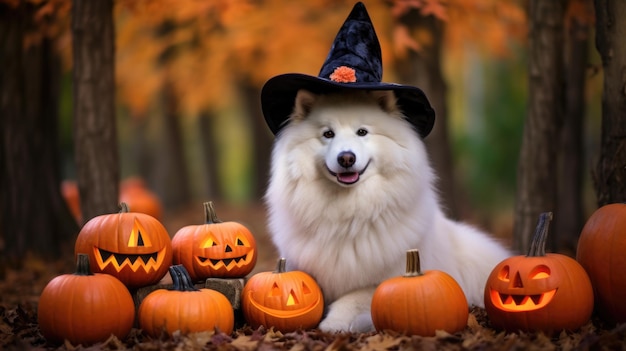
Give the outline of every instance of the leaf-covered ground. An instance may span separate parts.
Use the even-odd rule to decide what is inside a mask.
[[[85,347],[70,344],[48,345],[38,329],[36,312],[39,295],[49,280],[56,275],[73,272],[73,262],[66,260],[58,262],[46,262],[36,259],[29,259],[21,270],[0,269],[0,350],[215,350],[402,350],[572,350],[626,350],[626,324],[607,326],[595,318],[576,332],[565,332],[552,336],[536,333],[507,333],[494,330],[491,326],[484,310],[475,308],[471,312],[466,329],[456,334],[441,333],[434,337],[407,336],[389,332],[361,334],[328,334],[315,329],[284,334],[264,329],[253,330],[241,322],[230,336],[219,332],[207,332],[188,335],[163,336],[158,339],[151,338],[135,327],[123,341],[113,337],[101,343]],[[263,214],[247,211],[247,224],[258,236],[260,255],[255,271],[272,270],[275,262],[275,254],[268,244],[261,223]],[[175,220],[165,223],[172,234],[183,225],[201,223],[201,207],[188,216],[176,216]],[[222,211],[221,220],[237,220],[239,212]]]
[[[158,339],[149,338],[139,329],[133,328],[129,336],[122,340],[113,336],[104,342],[86,347],[66,343],[61,345],[49,345],[41,335],[36,320],[36,305],[32,302],[10,306],[0,305],[0,349],[13,350],[170,350],[326,350],[488,350],[619,350],[626,349],[626,323],[611,330],[598,329],[591,322],[575,333],[562,333],[551,338],[539,333],[514,333],[496,332],[488,326],[484,310],[474,309],[470,315],[468,327],[460,333],[450,334],[443,332],[434,337],[406,336],[390,332],[359,334],[333,334],[321,332],[316,329],[283,334],[272,330],[253,330],[244,325],[236,330],[230,335],[218,332],[206,332],[184,335],[163,336]]]

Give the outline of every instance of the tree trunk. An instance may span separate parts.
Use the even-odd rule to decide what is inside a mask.
[[[551,248],[553,252],[568,252],[571,256],[575,254],[578,237],[584,224],[584,217],[582,204],[583,162],[583,123],[585,108],[585,73],[588,61],[587,56],[587,48],[589,32],[589,26],[573,20],[566,33],[565,44],[564,68],[565,72],[564,77],[566,86],[565,91],[565,112],[560,133],[559,157],[557,206],[558,212],[555,216]]]
[[[117,212],[117,207],[120,173],[120,169],[115,115],[114,52],[113,0],[74,0],[72,13],[74,100],[74,132],[77,181],[81,198],[81,209],[84,221],[103,214]]]
[[[216,139],[213,132],[213,125],[214,117],[209,111],[205,111],[200,114],[198,123],[199,123],[200,140],[202,145],[202,154],[204,159],[204,163],[207,176],[207,195],[209,199],[216,200],[221,200],[223,197],[223,193],[221,189],[218,168],[219,163],[217,158],[218,152],[218,147],[216,144]]]
[[[158,152],[160,156],[159,161],[155,167],[159,178],[156,182],[158,189],[158,193],[162,194],[164,206],[170,209],[175,209],[180,207],[189,203],[191,193],[183,141],[183,134],[180,121],[181,117],[178,110],[178,99],[171,84],[166,81],[163,88],[163,128],[162,126],[163,143],[159,144]]]
[[[410,10],[398,20],[412,32],[425,31],[432,35],[431,46],[424,46],[420,52],[410,51],[407,57],[396,62],[396,70],[402,83],[409,84],[419,87],[424,91],[436,113],[435,127],[425,140],[431,162],[436,171],[438,178],[438,189],[441,196],[441,202],[444,206],[448,216],[454,218],[458,217],[459,210],[458,199],[456,195],[456,189],[449,138],[446,105],[446,98],[447,88],[443,77],[441,65],[442,59],[441,54],[443,38],[444,23],[433,16],[423,16],[416,10]]]
[[[260,89],[247,82],[240,82],[240,87],[245,103],[247,114],[252,126],[253,144],[253,153],[252,164],[253,174],[252,195],[255,200],[262,199],[267,186],[270,166],[270,159],[273,137],[266,124],[263,117],[259,99]]]
[[[32,19],[36,10],[34,5],[22,2],[13,8],[0,4],[0,39],[1,47],[0,64],[3,69],[0,81],[0,129],[2,134],[0,145],[0,194],[1,198],[0,229],[4,245],[0,254],[0,266],[20,266],[27,252],[31,252],[49,259],[59,258],[67,250],[68,244],[79,230],[60,194],[60,168],[58,144],[58,98],[60,71],[60,62],[53,52],[51,43],[46,38],[39,44],[24,48],[24,32],[32,29]]]
[[[602,118],[600,156],[594,172],[594,183],[598,207],[606,204],[626,201],[626,123],[624,119],[626,115],[626,19],[626,1],[620,0],[595,0],[596,16],[596,47],[602,59],[604,75],[604,82],[602,100]]]
[[[562,114],[563,93],[562,64],[564,1],[529,0],[530,33],[529,60],[529,109],[524,128],[518,172],[513,241],[514,249],[520,252],[526,252],[540,213],[555,210],[556,196],[557,145],[559,124]]]

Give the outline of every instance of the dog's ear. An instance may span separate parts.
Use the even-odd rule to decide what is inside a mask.
[[[371,94],[376,100],[379,106],[383,111],[388,112],[394,112],[398,111],[397,104],[397,100],[393,91],[372,91]]]
[[[309,91],[302,89],[300,89],[297,93],[295,100],[295,104],[294,111],[292,118],[297,119],[301,119],[306,117],[310,112],[313,106],[316,101],[318,96],[314,94]]]

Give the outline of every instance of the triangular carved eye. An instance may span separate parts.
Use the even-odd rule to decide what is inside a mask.
[[[207,238],[202,245],[201,248],[206,248],[210,247],[217,246],[217,244],[213,238]]]
[[[291,306],[296,305],[299,303],[297,298],[293,290],[291,290],[289,294],[288,299],[286,303],[287,306]]]
[[[303,282],[302,287],[303,294],[310,294],[311,292],[310,288],[308,287],[306,283]]]
[[[243,246],[245,245],[241,239],[239,238],[237,238],[236,245],[239,246]]]
[[[269,296],[271,297],[280,296],[282,295],[280,289],[277,284],[278,283],[274,283],[271,290],[270,291]]]
[[[146,231],[145,230],[139,221],[135,219],[133,227],[131,231],[127,245],[129,247],[152,247],[151,241],[149,235],[145,235]]]

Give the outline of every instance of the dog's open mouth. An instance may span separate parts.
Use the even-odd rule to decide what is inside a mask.
[[[359,179],[359,173],[357,172],[343,172],[341,173],[337,173],[336,176],[337,180],[341,183],[346,184],[352,184],[358,181]]]
[[[344,184],[348,185],[356,183],[360,178],[360,177],[365,171],[368,167],[369,165],[369,161],[368,164],[359,172],[354,171],[346,172],[334,172],[328,168],[329,173],[336,178],[338,182]]]

